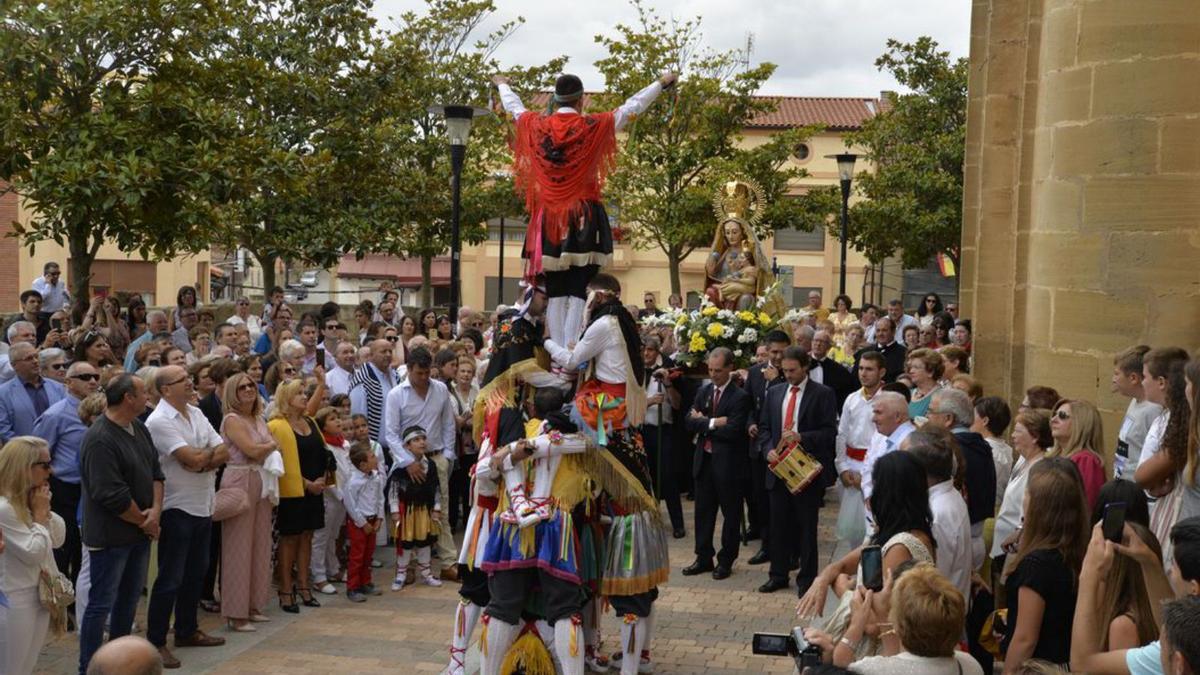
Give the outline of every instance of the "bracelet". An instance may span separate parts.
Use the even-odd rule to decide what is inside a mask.
[[[858,644],[849,640],[849,639],[843,636],[839,639],[839,643],[844,645],[850,649],[853,653],[857,650]]]
[[[889,629],[879,634],[879,639],[881,640],[886,637],[891,636],[896,634],[894,629]]]

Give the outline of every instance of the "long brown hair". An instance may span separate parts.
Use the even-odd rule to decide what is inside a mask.
[[[1146,589],[1140,563],[1123,554],[1115,552],[1111,569],[1108,574],[1098,609],[1101,620],[1098,625],[1101,651],[1109,650],[1109,627],[1112,621],[1121,615],[1128,615],[1134,623],[1137,631],[1139,644],[1147,644],[1157,638],[1159,631],[1154,619],[1152,603]],[[1163,554],[1158,540],[1150,530],[1140,523],[1127,521],[1135,536],[1139,537],[1155,554],[1161,564]]]
[[[1185,389],[1186,384],[1184,372],[1189,359],[1187,352],[1179,347],[1167,347],[1150,350],[1143,359],[1144,370],[1155,378],[1165,378],[1166,384],[1164,406],[1170,415],[1160,446],[1172,461],[1174,471],[1183,470],[1187,460],[1188,450],[1188,421],[1191,416],[1186,398]]]
[[[1009,560],[1005,573],[1010,575],[1025,557],[1037,550],[1057,550],[1077,581],[1090,536],[1089,511],[1080,474],[1074,462],[1062,457],[1049,457],[1034,464],[1030,470],[1026,492],[1031,508],[1025,510],[1023,528],[1017,552]]]
[[[1187,485],[1195,486],[1196,482],[1200,451],[1200,354],[1198,357],[1190,360],[1185,368],[1186,380],[1192,385],[1192,397],[1189,402],[1190,410],[1190,420],[1188,425],[1187,458],[1183,474]]]

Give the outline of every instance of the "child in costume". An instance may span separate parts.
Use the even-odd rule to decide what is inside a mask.
[[[404,446],[424,468],[426,472],[425,480],[419,483],[412,480],[406,470],[393,467],[388,484],[388,498],[393,520],[396,524],[396,544],[397,550],[396,575],[391,588],[393,592],[402,590],[406,582],[407,569],[415,551],[418,569],[423,583],[429,586],[441,586],[442,582],[431,573],[431,546],[437,541],[438,533],[437,519],[440,514],[439,483],[440,478],[435,465],[425,454],[427,449],[426,432],[422,427],[413,425],[403,431]]]
[[[330,595],[338,593],[330,581],[340,578],[339,542],[341,529],[346,521],[346,511],[344,503],[344,489],[350,479],[353,469],[349,462],[348,443],[343,434],[342,418],[338,408],[328,406],[319,410],[315,418],[322,431],[325,445],[336,464],[335,469],[327,479],[327,488],[323,494],[325,513],[324,526],[314,532],[311,547],[311,570],[315,590]]]
[[[354,466],[348,485],[342,489],[347,513],[346,525],[350,547],[347,575],[347,598],[354,602],[365,602],[367,594],[378,594],[371,579],[372,571],[371,563],[375,548],[375,533],[385,525],[384,482],[379,469],[378,459],[370,446],[364,443],[357,443],[350,449],[349,460]]]

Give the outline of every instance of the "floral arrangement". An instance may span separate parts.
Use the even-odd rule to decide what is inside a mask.
[[[680,351],[675,359],[684,365],[694,367],[703,364],[709,352],[716,347],[727,347],[734,353],[735,368],[746,368],[751,364],[756,348],[767,332],[777,325],[777,321],[761,308],[762,298],[754,309],[738,310],[721,309],[714,304],[705,296],[699,309],[688,313],[677,310],[675,321],[675,334]]]

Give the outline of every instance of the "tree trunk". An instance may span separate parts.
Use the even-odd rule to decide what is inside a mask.
[[[668,260],[671,294],[678,294],[682,297],[681,287],[680,266],[681,263],[680,246],[676,245],[670,245],[666,252]],[[683,299],[686,307],[686,298]]]
[[[272,255],[253,253],[260,266],[262,273],[263,294],[265,299],[269,299],[270,289],[276,285],[275,266],[276,257]]]
[[[429,308],[433,307],[432,269],[432,256],[428,255],[421,255],[421,273],[422,285],[420,297],[420,302],[421,308]]]
[[[74,302],[81,303],[86,307],[91,299],[90,288],[91,268],[95,255],[95,247],[91,245],[91,237],[87,228],[81,227],[72,232],[68,241],[70,276],[70,293]]]

